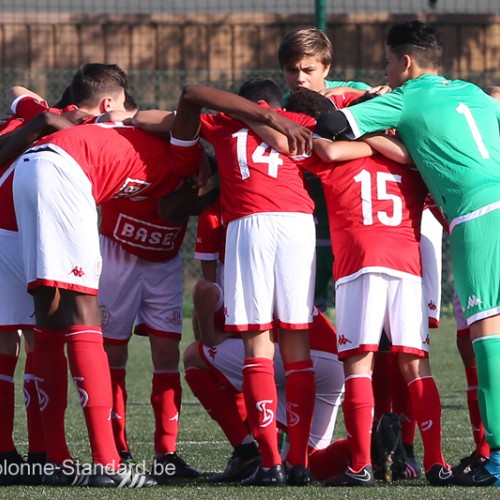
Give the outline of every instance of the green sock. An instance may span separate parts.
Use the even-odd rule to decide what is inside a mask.
[[[479,387],[478,394],[479,406],[482,420],[485,428],[487,441],[491,448],[500,448],[500,335],[491,335],[479,338],[473,341],[473,348],[476,355]]]

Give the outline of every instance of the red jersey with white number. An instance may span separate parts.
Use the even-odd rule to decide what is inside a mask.
[[[9,163],[0,167],[0,229],[11,231],[18,231],[14,208],[12,187],[13,177],[13,173],[12,162]],[[4,135],[23,125],[21,120],[13,118],[0,127],[0,135]]]
[[[222,113],[215,115],[203,115],[200,135],[213,145],[217,160],[220,181],[223,222],[227,225],[230,221],[256,213],[289,212],[312,214],[314,205],[304,186],[303,175],[294,159],[280,154],[265,143],[244,124]],[[314,126],[315,120],[304,115],[280,111],[283,115],[305,126]]]
[[[391,161],[381,156],[376,156],[333,165],[320,162],[311,168],[312,172],[320,177],[323,183],[327,204],[334,258],[334,275],[336,284],[351,280],[362,274],[369,272],[380,272],[396,276],[410,275],[422,277],[422,270],[419,245],[421,216],[427,190],[417,171],[409,167]]]
[[[219,260],[220,264],[224,264],[226,233],[226,228],[222,224],[222,216],[220,198],[214,204],[208,207],[202,212],[198,218],[196,241],[194,258],[201,260]]]
[[[126,197],[138,201],[147,197],[160,197],[177,189],[184,178],[194,174],[198,169],[200,160],[201,146],[196,142],[191,145],[181,144],[173,140],[171,142],[133,127],[124,126],[120,124],[89,124],[66,129],[47,136],[37,143],[37,147],[45,145],[57,152],[65,153],[75,160],[90,180],[93,188],[93,195],[97,203],[101,204],[112,198]]]
[[[126,251],[143,259],[156,262],[169,260],[173,258],[179,253],[187,227],[187,222],[182,223],[165,221],[158,213],[157,199],[149,199],[141,201],[133,201],[123,198],[111,200],[103,204],[101,210],[101,216],[100,233],[121,245]]]

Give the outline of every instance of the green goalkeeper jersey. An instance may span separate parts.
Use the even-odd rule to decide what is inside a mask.
[[[342,110],[349,121],[355,138],[369,132],[396,128],[419,170],[430,192],[450,221],[461,216],[466,216],[474,212],[473,216],[482,215],[476,210],[491,206],[500,200],[500,103],[487,95],[476,85],[458,80],[448,80],[441,76],[428,74],[409,81],[391,92],[368,101]]]

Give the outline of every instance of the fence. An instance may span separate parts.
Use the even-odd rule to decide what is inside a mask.
[[[358,80],[374,85],[384,82],[383,67],[385,33],[392,23],[417,17],[436,26],[443,35],[445,46],[443,73],[450,77],[461,77],[475,82],[479,85],[500,84],[500,0],[421,0],[351,1],[333,0],[317,2],[274,0],[255,1],[203,0],[165,1],[153,0],[85,0],[78,2],[67,0],[17,0],[0,2],[0,93],[15,83],[26,85],[55,103],[77,67],[84,62],[116,63],[128,72],[132,91],[141,107],[173,108],[184,83],[198,81],[234,91],[247,77],[258,75],[272,77],[285,88],[276,56],[278,44],[287,31],[305,24],[314,24],[319,16],[314,7],[320,5],[327,32],[334,42],[335,62],[330,77],[339,80]],[[185,241],[186,284],[197,278],[198,266],[191,262],[195,222],[192,221]],[[452,288],[447,247],[445,240],[443,284],[443,303],[450,304]]]

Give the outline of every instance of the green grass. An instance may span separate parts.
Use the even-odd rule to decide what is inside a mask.
[[[424,480],[406,481],[396,485],[385,485],[381,483],[370,489],[326,488],[317,482],[307,488],[242,488],[238,486],[216,486],[207,484],[201,479],[144,490],[102,490],[82,488],[8,487],[0,488],[0,498],[99,499],[131,498],[166,499],[172,498],[193,499],[245,499],[316,498],[383,499],[442,499],[498,498],[500,493],[489,488],[472,490],[458,487],[439,488],[428,486]],[[443,409],[443,444],[445,456],[448,462],[453,464],[473,450],[473,442],[468,421],[465,396],[465,377],[455,345],[454,320],[443,319],[441,328],[431,333],[431,362],[441,394]],[[129,395],[128,412],[128,435],[136,461],[150,463],[153,453],[153,413],[149,402],[152,368],[147,339],[133,338],[130,344],[127,382]],[[183,458],[203,471],[210,472],[223,469],[231,451],[222,433],[197,402],[188,387],[184,386],[183,400],[178,449]],[[70,448],[74,456],[83,461],[90,461],[90,457],[83,417],[75,392],[70,388],[66,427]],[[21,386],[21,368],[24,363],[23,358],[16,373],[16,425],[15,438],[20,453],[26,452],[26,428]],[[186,319],[183,347],[192,340],[190,321]],[[336,437],[344,437],[343,423],[340,416],[336,431]],[[417,435],[416,453],[421,456],[421,443]]]

